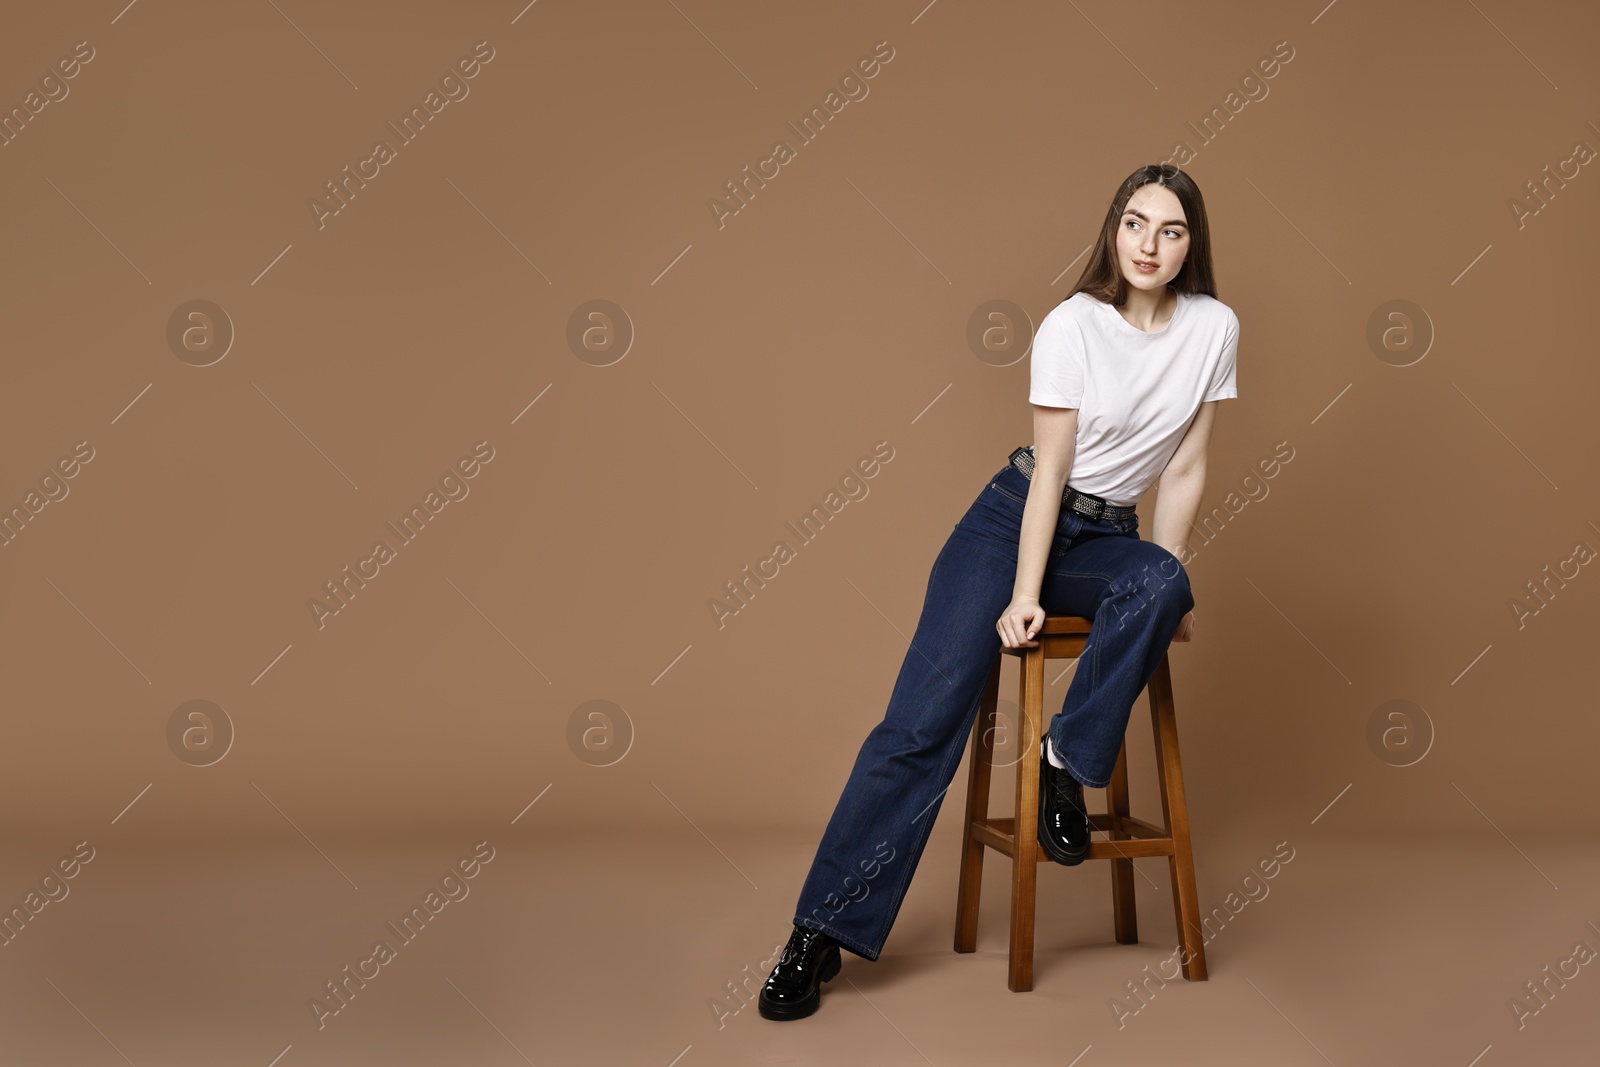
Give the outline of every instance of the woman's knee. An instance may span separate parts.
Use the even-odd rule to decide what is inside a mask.
[[[1153,542],[1141,542],[1142,549],[1126,577],[1133,594],[1143,602],[1149,602],[1180,617],[1195,606],[1187,572],[1175,555]]]

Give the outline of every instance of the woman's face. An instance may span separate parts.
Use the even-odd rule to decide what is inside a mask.
[[[1136,190],[1130,198],[1118,223],[1117,256],[1121,271],[1130,286],[1159,293],[1181,268],[1189,249],[1190,235],[1180,201],[1168,188],[1157,184],[1147,184]],[[1144,264],[1154,264],[1153,269],[1144,269]]]

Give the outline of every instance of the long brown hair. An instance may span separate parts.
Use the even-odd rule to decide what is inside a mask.
[[[1082,291],[1117,307],[1124,306],[1128,286],[1116,259],[1116,240],[1121,218],[1133,193],[1147,184],[1160,185],[1172,191],[1182,206],[1190,235],[1190,243],[1185,262],[1167,286],[1177,292],[1200,293],[1216,297],[1208,221],[1201,192],[1191,177],[1177,166],[1155,164],[1139,167],[1122,182],[1107,211],[1098,243],[1068,298]]]

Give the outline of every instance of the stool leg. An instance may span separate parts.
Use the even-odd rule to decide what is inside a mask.
[[[1042,637],[1038,646],[1024,651],[1022,656],[1019,709],[1020,744],[1025,748],[1016,765],[1012,892],[1011,901],[1008,988],[1016,993],[1033,989],[1033,951],[1038,857],[1037,822],[1039,795],[1039,754],[1037,750],[1027,751],[1029,740],[1037,747],[1042,736],[1044,645]]]
[[[1138,943],[1134,871],[1132,858],[1114,858],[1110,861],[1114,915],[1114,931],[1117,942],[1124,944]],[[1123,742],[1106,793],[1110,826],[1109,835],[1112,841],[1131,839],[1131,835],[1123,826],[1122,819],[1130,814],[1126,757],[1126,741]]]
[[[1148,683],[1164,816],[1173,844],[1173,853],[1169,860],[1170,879],[1173,888],[1175,913],[1181,946],[1182,973],[1189,982],[1205,980],[1207,975],[1186,803],[1184,791],[1168,660],[1165,654]]]
[[[975,952],[985,845],[973,835],[973,824],[988,820],[991,774],[999,681],[1003,656],[1000,652],[989,677],[974,724],[969,763],[969,779],[965,812],[954,941],[954,950],[959,953]]]

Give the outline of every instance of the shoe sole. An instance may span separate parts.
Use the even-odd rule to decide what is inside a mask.
[[[1037,839],[1040,849],[1055,863],[1066,866],[1073,866],[1081,864],[1087,858],[1089,849],[1085,848],[1081,853],[1058,853],[1046,838],[1041,837]]]
[[[758,997],[758,1012],[762,1018],[784,1021],[808,1017],[816,1012],[820,1004],[820,987],[838,974],[843,964],[836,950],[830,954],[830,959],[823,964],[817,989],[810,996],[792,1004],[771,1004],[763,998]]]

